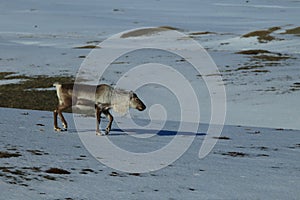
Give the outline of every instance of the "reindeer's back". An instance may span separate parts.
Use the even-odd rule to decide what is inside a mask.
[[[111,98],[113,90],[114,90],[113,87],[110,86],[105,84],[101,84],[97,86],[96,91],[96,97],[95,95],[97,103],[108,104],[112,103],[111,102]]]

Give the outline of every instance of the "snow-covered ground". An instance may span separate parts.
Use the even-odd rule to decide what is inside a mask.
[[[175,162],[162,170],[146,173],[126,173],[107,167],[98,161],[87,151],[79,137],[86,132],[76,130],[71,113],[66,115],[70,125],[68,132],[58,133],[53,132],[52,112],[47,112],[1,108],[0,137],[0,199],[162,199],[299,199],[299,189],[300,161],[299,163],[300,127],[299,103],[300,95],[300,49],[299,34],[283,34],[288,30],[299,26],[300,1],[290,0],[237,0],[222,1],[218,0],[195,0],[183,1],[179,0],[165,1],[161,0],[107,1],[92,0],[80,1],[66,1],[12,0],[0,2],[0,72],[14,72],[31,76],[38,75],[58,76],[63,75],[75,76],[84,59],[92,51],[88,46],[96,45],[114,34],[134,28],[168,26],[177,28],[181,32],[200,43],[208,52],[218,67],[225,84],[227,100],[227,108],[225,125],[221,137],[210,154],[202,160],[198,158],[199,149],[207,132],[207,124],[210,118],[210,97],[202,77],[185,62],[176,56],[156,51],[148,51],[121,57],[113,63],[111,69],[103,82],[115,83],[117,77],[124,73],[133,66],[153,62],[168,64],[181,72],[192,85],[199,90],[197,94],[200,100],[201,124],[191,147]],[[113,130],[108,138],[129,151],[149,151],[167,144],[177,133],[172,123],[178,119],[178,101],[167,91],[155,86],[149,86],[136,91],[149,108],[158,104],[164,105],[168,115],[163,130],[149,140],[140,138],[149,130],[141,128],[128,135],[113,124]],[[260,41],[258,37],[242,37],[242,35],[259,30],[269,31],[273,39]],[[146,124],[151,114],[149,109],[144,112],[131,112],[138,124]],[[265,50],[267,54],[238,54],[244,50]],[[2,80],[0,84],[14,83],[21,80]],[[126,126],[126,118],[117,118],[117,122]],[[50,173],[52,168],[56,169],[57,174]],[[179,132],[183,136],[192,137]]]
[[[300,195],[299,188],[300,183],[299,176],[300,171],[299,160],[300,143],[299,136],[300,132],[292,130],[282,130],[236,126],[226,126],[222,132],[222,136],[211,153],[203,159],[198,158],[199,148],[204,139],[207,125],[201,124],[193,143],[183,156],[172,164],[161,170],[147,173],[126,173],[107,167],[99,162],[86,150],[81,141],[79,135],[88,133],[83,131],[77,132],[74,126],[71,114],[67,114],[66,118],[70,123],[70,131],[59,133],[52,131],[52,113],[48,112],[1,108],[1,133],[0,146],[1,156],[5,153],[18,154],[19,157],[0,158],[0,179],[1,199],[143,199],[294,199],[298,199]],[[142,150],[146,147],[160,146],[171,140],[175,135],[184,133],[173,131],[172,126],[166,125],[166,131],[162,131],[152,140],[144,140],[125,133],[118,129],[117,124],[114,122],[112,131],[108,139],[122,146],[128,150],[134,152]],[[46,171],[52,168],[66,170],[70,174],[54,174]],[[123,123],[126,118],[119,118],[117,123]],[[146,130],[141,129],[135,134],[142,134]],[[100,138],[92,132],[91,137]]]
[[[300,5],[298,1],[219,1],[198,1],[194,0],[186,1],[100,1],[96,0],[80,1],[47,1],[29,0],[25,2],[17,0],[1,2],[0,11],[0,59],[1,71],[12,71],[20,74],[35,75],[70,75],[75,76],[85,56],[87,56],[91,49],[77,49],[76,47],[95,45],[114,34],[134,28],[154,26],[170,26],[178,28],[185,34],[189,35],[206,48],[219,68],[226,86],[228,109],[227,108],[226,124],[255,126],[262,127],[276,127],[300,129],[298,100],[300,96],[299,88],[295,87],[300,78],[299,71],[299,36],[281,34],[287,30],[298,26]],[[291,58],[274,62],[253,59],[253,55],[236,54],[236,52],[251,49],[260,49],[282,54]],[[281,28],[270,34],[276,39],[261,43],[254,37],[243,38],[242,35],[256,30],[267,30],[272,27]],[[201,121],[206,123],[210,120],[209,105],[203,105]],[[168,57],[157,57],[144,53],[143,58],[150,62],[158,62]],[[132,59],[116,63],[123,69],[128,63],[133,65],[139,63],[142,59]],[[199,80],[198,74],[186,77],[191,82]],[[143,94],[145,99],[158,99],[149,94]],[[261,70],[250,69],[252,67],[264,66]],[[250,68],[240,71],[245,66]],[[107,79],[107,84],[113,81]],[[168,62],[173,62],[171,57]],[[203,99],[207,99],[204,94]]]

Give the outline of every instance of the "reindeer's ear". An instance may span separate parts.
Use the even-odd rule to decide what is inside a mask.
[[[134,96],[134,92],[132,91],[129,92],[130,99],[132,99]]]

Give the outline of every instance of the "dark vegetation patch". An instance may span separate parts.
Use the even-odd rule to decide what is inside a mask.
[[[241,152],[237,152],[233,151],[234,152],[221,152],[220,154],[225,156],[236,157],[267,157],[270,155],[264,154],[250,154]]]
[[[126,175],[113,171],[109,174],[109,176],[118,177],[126,177]]]
[[[258,59],[264,61],[278,61],[290,59],[292,57],[285,55],[285,56],[278,53],[278,54],[263,55],[259,55],[253,56],[254,59]]]
[[[257,49],[253,49],[255,50],[246,50],[235,52],[238,54],[249,55],[253,56],[251,58],[255,61],[271,61],[275,62],[277,61],[286,60],[292,58],[292,57],[288,55],[275,52],[271,52],[267,50]]]
[[[285,61],[289,59],[293,59],[293,57],[287,54],[284,54],[276,52],[272,52],[267,50],[259,49],[251,49],[247,50],[237,51],[236,54],[240,54],[245,55],[249,58],[249,62],[244,63],[246,64],[241,65],[234,70],[237,71],[241,71],[241,73],[245,73],[250,72],[255,73],[255,75],[259,75],[257,74],[272,72],[268,69],[265,69],[265,67],[272,67],[282,65],[285,63],[282,61]]]
[[[264,30],[259,30],[247,33],[247,34],[242,35],[242,37],[246,38],[251,37],[257,37],[257,38],[260,43],[264,43],[277,39],[273,36],[269,34],[271,34],[275,31],[280,30],[278,29],[282,29],[279,27],[271,27],[271,28]]]
[[[14,74],[14,72],[0,72],[0,80],[7,79],[11,79],[7,76]]]
[[[58,168],[51,168],[45,171],[46,173],[55,174],[70,174],[70,172],[66,170]]]
[[[300,36],[300,27],[294,27],[296,28],[288,29],[283,33],[281,34],[291,34],[295,35]]]
[[[46,178],[44,179],[55,181],[56,179],[57,178],[49,175],[44,175],[43,178]]]
[[[41,168],[39,167],[24,167],[21,169],[26,170],[31,170],[33,172],[41,172]]]
[[[230,140],[230,138],[225,136],[221,136],[219,137],[212,137],[215,139],[226,140]]]
[[[294,82],[296,83],[292,83],[294,84],[290,86],[290,90],[292,91],[296,91],[300,90],[300,82]]]
[[[196,191],[195,190],[194,188],[188,188],[188,190],[192,191]]]
[[[44,126],[46,125],[39,123],[38,123],[35,125],[43,127]]]
[[[90,44],[98,44],[102,41],[96,40],[92,40],[94,41],[88,41],[85,43]]]
[[[122,35],[121,34],[121,38],[137,37],[142,36],[147,36],[155,34],[159,32],[171,30],[181,30],[179,29],[174,27],[168,26],[159,26],[161,27],[153,28],[148,28],[140,29],[132,31],[125,33]]]
[[[269,155],[264,153],[256,154],[251,154],[242,152],[234,151],[231,151],[227,152],[217,152],[217,154],[220,154],[224,156],[237,157],[242,157],[240,158],[245,157],[268,157]]]
[[[217,34],[218,33],[208,31],[205,31],[201,32],[195,32],[189,33],[190,36],[194,36],[203,35],[213,34]]]
[[[80,174],[84,174],[93,173],[97,174],[98,173],[93,170],[88,168],[84,168],[86,169],[82,169],[80,173]]]
[[[249,154],[241,152],[227,152],[220,154],[223,155],[234,157],[242,157],[249,156]]]
[[[295,144],[295,145],[288,147],[291,149],[295,149],[300,148],[300,144]]]
[[[94,45],[86,45],[82,46],[74,47],[74,49],[89,49],[102,48],[100,46]]]
[[[248,70],[260,68],[261,68],[265,67],[261,65],[251,65],[247,66],[243,66],[236,69],[236,71],[244,70]]]
[[[250,55],[254,55],[266,53],[272,53],[270,51],[259,49],[255,49],[251,50],[246,50],[235,52],[238,54]]]
[[[4,181],[9,184],[13,184],[15,185],[17,184],[21,186],[27,186],[25,187],[29,186],[23,182],[33,180],[27,176],[30,175],[26,172],[22,170],[16,169],[13,167],[0,167],[1,172],[0,173],[0,177],[4,177]]]
[[[20,157],[21,155],[22,154],[16,153],[11,153],[3,151],[0,151],[0,158],[7,158],[16,157]]]
[[[8,84],[0,85],[0,92],[1,96],[0,101],[0,107],[5,107],[25,109],[44,110],[52,111],[57,105],[57,100],[56,93],[52,84],[56,82],[63,83],[73,83],[75,78],[68,76],[57,77],[41,76],[36,76],[32,77],[21,75],[13,75],[13,72],[0,72],[0,80],[19,79],[25,79],[18,83],[12,84]],[[46,90],[49,88],[53,88],[53,90]],[[34,90],[38,88],[40,90]],[[41,90],[44,88],[45,90]]]
[[[271,71],[268,70],[254,70],[250,72],[259,73],[267,73]]]
[[[30,185],[30,181],[34,180],[37,181],[43,182],[46,180],[45,179],[54,181],[58,179],[60,177],[56,177],[49,174],[70,174],[69,173],[69,172],[65,170],[54,168],[44,171],[39,167],[23,167],[19,169],[16,167],[6,166],[8,167],[0,167],[0,177],[2,177],[2,180],[9,184],[12,184],[22,186],[26,186],[26,187]],[[44,174],[44,172],[48,173],[48,174]]]
[[[29,152],[33,155],[40,155],[38,156],[43,155],[48,155],[50,154],[39,150],[27,150],[27,152]]]
[[[115,171],[112,172],[108,175],[113,176],[117,176],[121,175],[117,172],[113,172]]]
[[[141,174],[139,173],[129,173],[130,176],[141,176]]]

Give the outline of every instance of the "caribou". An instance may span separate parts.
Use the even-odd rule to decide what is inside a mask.
[[[95,108],[96,124],[96,135],[103,135],[99,127],[102,113],[107,117],[109,121],[107,126],[105,130],[105,135],[109,134],[111,130],[112,123],[114,118],[108,110],[113,109],[116,113],[125,114],[129,108],[133,108],[142,111],[146,109],[145,104],[138,98],[137,94],[131,91],[127,91],[122,89],[114,88],[108,85],[104,84],[97,85],[73,84],[66,84],[54,83],[58,99],[58,105],[54,111],[54,130],[57,131],[67,130],[68,126],[66,120],[61,112],[71,107],[76,107],[80,109],[81,106],[93,107]],[[57,115],[60,118],[64,129],[59,128],[57,122]]]

